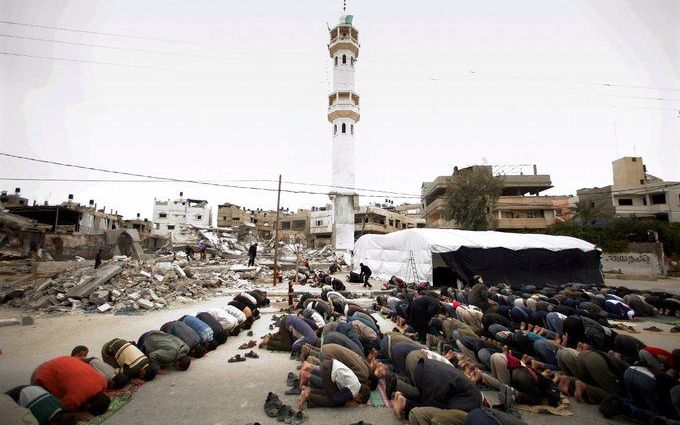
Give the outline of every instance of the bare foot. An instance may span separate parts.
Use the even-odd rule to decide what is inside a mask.
[[[566,376],[561,376],[559,382],[559,389],[561,393],[565,395],[569,395],[569,387],[570,381],[568,377]]]
[[[306,402],[309,397],[310,391],[309,387],[304,387],[301,391],[298,404],[298,410],[303,410]]]
[[[401,419],[403,411],[405,407],[406,401],[406,399],[400,392],[396,392],[395,395],[393,403],[393,409],[396,416],[400,419]]]
[[[585,390],[586,386],[586,384],[581,381],[577,380],[575,383],[575,387],[574,396],[575,399],[580,402],[583,401],[583,394]]]

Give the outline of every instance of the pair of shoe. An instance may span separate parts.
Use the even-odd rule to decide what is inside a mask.
[[[237,348],[242,349],[249,349],[255,347],[257,344],[257,342],[253,340],[248,341],[250,342],[244,343]]]
[[[291,387],[291,388],[285,391],[286,396],[287,395],[298,395],[301,393],[300,384],[300,380],[293,372],[289,372],[288,376],[287,374],[286,384]]]
[[[228,359],[228,363],[243,362],[247,360],[242,356],[239,354],[237,354],[232,357]],[[246,356],[248,356],[247,353]]]
[[[267,416],[272,418],[277,417],[278,411],[284,405],[280,400],[278,395],[274,393],[269,392],[266,400],[264,404],[264,409]]]
[[[252,350],[251,351],[245,354],[244,356],[248,358],[257,359],[259,358],[259,355],[257,353]]]
[[[504,384],[500,387],[499,392],[499,400],[504,411],[507,412],[511,412],[514,404],[514,390],[509,386]]]
[[[289,405],[284,405],[279,408],[276,418],[280,422],[285,422],[286,424],[297,425],[301,424],[307,420],[308,416],[302,411],[296,411],[292,409]]]

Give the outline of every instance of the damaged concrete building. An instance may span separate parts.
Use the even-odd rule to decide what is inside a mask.
[[[250,209],[229,203],[225,203],[218,206],[218,211],[217,226],[221,228],[237,227],[245,223],[250,223],[254,225],[257,235],[262,238],[269,238],[273,237],[274,233],[276,217],[276,211],[257,209]]]
[[[153,234],[175,237],[180,237],[181,233],[186,230],[188,226],[210,227],[212,223],[212,218],[211,209],[207,201],[187,198],[183,197],[183,192],[180,191],[179,198],[172,200],[164,200],[154,199],[153,218],[154,225]]]
[[[32,235],[29,242],[23,240],[24,252],[27,243],[35,253],[40,249],[56,260],[71,260],[77,258],[94,259],[99,249],[103,250],[105,258],[110,258],[115,255],[129,255],[139,259],[141,255],[141,239],[136,229],[127,229],[122,216],[112,210],[107,214],[103,208],[99,210],[93,199],[86,205],[82,205],[74,200],[74,195],[69,193],[67,201],[57,205],[31,205],[27,203],[21,205],[5,206],[10,215],[5,217],[20,217],[28,221],[23,222],[24,227],[32,225],[32,234],[39,230],[41,236]]]

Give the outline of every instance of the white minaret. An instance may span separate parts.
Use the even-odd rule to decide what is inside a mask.
[[[352,26],[352,16],[343,14],[338,25],[330,30],[329,52],[333,65],[333,91],[329,96],[328,119],[332,125],[332,183],[334,187],[330,195],[333,200],[334,217],[331,242],[338,254],[345,253],[353,249],[354,243],[355,201],[355,143],[356,125],[360,118],[359,107],[359,97],[355,90],[355,70],[359,53],[358,31]]]

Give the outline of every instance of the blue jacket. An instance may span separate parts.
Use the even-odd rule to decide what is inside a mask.
[[[180,319],[185,323],[198,334],[201,340],[201,343],[212,341],[214,337],[212,328],[207,324],[201,320],[194,316],[186,315]]]

